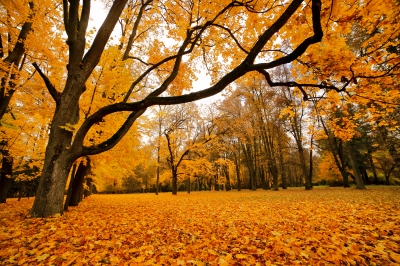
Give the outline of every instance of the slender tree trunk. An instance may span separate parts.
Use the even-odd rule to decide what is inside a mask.
[[[191,182],[190,175],[187,179],[187,191],[190,195],[191,189]]]
[[[23,196],[23,192],[25,187],[25,182],[23,181],[19,181],[19,185],[18,196],[18,201],[20,201]]]
[[[391,185],[390,182],[390,173],[386,173],[388,174],[385,174],[385,185]]]
[[[92,193],[93,179],[91,178],[86,178],[86,185],[87,189],[84,190],[84,197],[85,199],[91,195]]]
[[[159,167],[160,161],[159,149],[158,147],[157,161],[158,165],[157,163],[157,168],[156,183],[156,190],[155,194],[158,195],[159,191],[159,185],[160,169],[160,165]]]
[[[219,191],[221,189],[219,189],[218,174],[214,175],[214,187],[215,191]]]
[[[173,195],[177,195],[177,189],[178,191],[177,184],[177,169],[174,169],[173,165],[171,170],[172,174],[172,193]]]
[[[64,211],[68,211],[68,209],[72,195],[73,187],[73,181],[75,177],[77,165],[76,161],[73,165],[70,176],[70,180],[67,192],[67,196],[65,201],[64,204]]]
[[[266,183],[265,176],[265,172],[263,167],[260,167],[259,169],[260,177],[262,186],[262,190],[263,189],[265,190],[267,186]]]
[[[376,185],[380,184],[379,183],[378,177],[376,171],[375,165],[373,161],[372,155],[370,155],[369,158],[371,169],[373,173],[374,179],[373,183]]]
[[[240,169],[240,146],[238,150],[239,155],[236,154],[236,152],[234,153],[235,161],[236,173],[237,179],[238,191],[241,191],[241,186]]]
[[[345,143],[346,149],[349,155],[349,158],[350,164],[353,170],[357,189],[366,189],[365,185],[364,185],[356,158],[352,144],[349,142]]]
[[[83,159],[79,165],[74,178],[73,180],[72,191],[71,199],[69,203],[69,206],[78,206],[78,205],[82,200],[83,195],[84,191],[84,186],[85,178],[89,173],[91,168],[90,164],[90,160],[88,157],[85,165]]]
[[[360,172],[363,179],[364,184],[370,185],[368,184],[370,184],[370,182],[366,169],[364,165],[361,165],[359,168],[360,168]],[[362,164],[362,162],[360,163]]]
[[[223,168],[225,169],[226,183],[226,191],[230,191],[231,189],[231,185],[229,172],[229,168],[230,167],[226,166]]]
[[[312,181],[313,171],[313,152],[311,148],[310,150],[309,166],[309,176],[308,176],[310,187],[311,185],[311,190],[313,187]]]
[[[2,166],[0,178],[0,203],[6,203],[7,195],[8,190],[11,183],[12,177],[12,173],[13,157],[7,154],[9,153],[5,152],[6,154],[3,155],[2,162]]]

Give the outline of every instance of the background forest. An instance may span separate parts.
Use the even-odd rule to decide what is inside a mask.
[[[103,1],[107,17],[100,29],[87,26],[93,17],[89,1],[56,1],[0,0],[0,78],[0,142],[2,166],[0,184],[0,201],[5,202],[7,197],[36,196],[32,215],[42,217],[52,215],[77,204],[91,193],[123,193],[207,190],[305,188],[322,185],[364,188],[369,184],[400,185],[400,67],[399,0],[377,1],[285,1],[281,2],[255,1],[141,1],[129,0]],[[197,105],[194,101],[217,94],[221,96]],[[210,84],[197,78],[204,72],[210,80]],[[49,198],[56,199],[54,206],[47,205]]]

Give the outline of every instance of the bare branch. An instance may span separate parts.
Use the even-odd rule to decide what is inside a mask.
[[[230,29],[227,28],[223,26],[216,24],[212,24],[212,26],[215,26],[220,28],[226,31],[227,31],[234,41],[238,46],[241,50],[247,54],[249,53],[239,42]]]
[[[50,94],[53,98],[57,104],[58,104],[61,98],[61,94],[56,90],[54,86],[46,75],[42,72],[40,68],[37,64],[36,62],[32,63],[32,64],[44,81],[47,88]]]

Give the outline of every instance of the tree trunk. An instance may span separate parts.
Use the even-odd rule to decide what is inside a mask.
[[[64,211],[68,211],[68,209],[70,202],[72,194],[73,188],[73,181],[75,177],[76,171],[77,163],[74,163],[72,168],[70,176],[70,180],[67,192],[67,196],[65,201],[64,204]]]
[[[31,213],[32,217],[46,217],[63,213],[64,192],[72,164],[79,156],[71,153],[70,149],[73,133],[63,128],[68,124],[75,124],[76,116],[80,94],[84,92],[84,85],[81,85],[81,92],[75,90],[71,97],[66,97],[60,100],[57,104],[50,128],[51,129],[45,155],[45,159],[43,168]],[[72,86],[79,86],[73,81],[67,80],[67,84],[63,93],[71,93]]]
[[[12,177],[12,173],[13,157],[7,154],[9,153],[5,151],[2,152],[6,153],[3,155],[2,162],[2,166],[0,178],[0,203],[6,203],[7,195],[8,190],[11,183]]]
[[[231,189],[231,185],[229,172],[229,168],[226,164],[224,167],[224,168],[226,179],[226,187],[225,185],[226,191],[230,191]]]
[[[219,191],[219,185],[218,178],[218,174],[214,175],[214,189],[215,191]]]
[[[309,183],[311,187],[310,189],[314,188],[313,187],[312,181],[313,171],[313,153],[311,148],[310,150],[309,166],[309,173],[308,180],[309,178]]]
[[[240,146],[238,152],[239,152],[239,156],[236,155],[236,152],[234,153],[235,159],[236,174],[237,178],[238,191],[241,191],[241,186],[240,169]]]
[[[390,173],[386,174],[385,175],[385,185],[391,185],[390,182]]]
[[[352,144],[349,142],[345,143],[346,149],[349,155],[349,158],[350,164],[353,170],[357,189],[366,189],[366,188],[363,182],[359,168],[357,162],[353,147],[352,148]]]
[[[82,200],[83,195],[84,191],[84,186],[85,178],[90,172],[91,168],[90,164],[90,160],[87,156],[86,163],[82,160],[77,169],[74,179],[72,180],[73,182],[72,188],[71,199],[69,203],[69,206],[78,206],[78,205]]]
[[[261,167],[260,165],[259,171],[262,187],[262,189],[265,189],[263,190],[267,189],[266,181],[265,176],[265,174],[264,167]]]
[[[172,175],[172,195],[177,195],[177,189],[178,191],[177,184],[177,170],[174,169],[172,165],[172,171],[171,169]]]
[[[86,181],[87,189],[85,189],[84,194],[84,198],[86,198],[90,196],[91,195],[92,195],[93,179],[91,178],[87,178]]]
[[[379,183],[378,177],[376,171],[375,164],[373,163],[373,159],[371,154],[369,157],[369,158],[371,169],[373,173],[374,179],[373,183],[376,185],[380,184]]]
[[[370,183],[370,182],[366,169],[364,165],[362,165],[359,167],[360,171],[364,184],[365,184],[369,185]],[[363,163],[361,161],[359,165]]]
[[[19,181],[19,185],[18,196],[18,201],[20,201],[23,196],[23,192],[25,188],[25,181]]]

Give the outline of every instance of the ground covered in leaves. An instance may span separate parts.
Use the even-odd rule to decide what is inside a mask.
[[[338,188],[317,188],[311,191],[300,189],[290,189],[283,191],[201,192],[181,193],[176,196],[170,194],[110,195],[93,195],[62,216],[44,219],[26,217],[33,200],[23,199],[19,201],[9,198],[6,204],[0,205],[0,264],[43,265],[268,265],[398,265],[400,258],[400,188],[371,187],[364,191]]]

